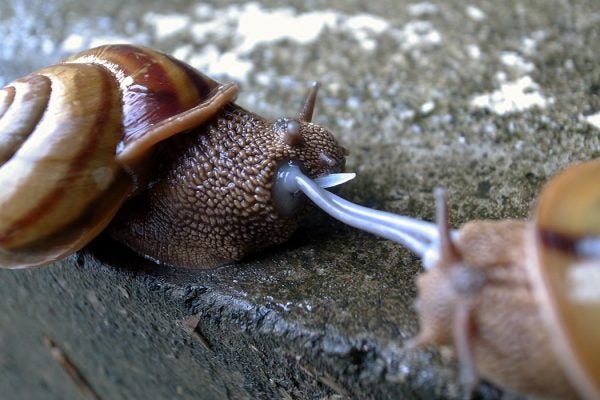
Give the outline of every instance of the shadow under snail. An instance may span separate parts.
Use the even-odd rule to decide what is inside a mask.
[[[579,398],[600,400],[600,159],[573,165],[550,180],[539,196],[532,220],[470,221],[457,231],[450,230],[444,190],[436,190],[437,224],[367,208],[349,202],[318,187],[295,167],[290,167],[285,171],[288,190],[302,190],[322,209],[345,223],[403,244],[420,256],[427,271],[417,278],[420,333],[409,346],[453,346],[457,355],[462,379],[470,389],[474,386],[479,375],[509,390],[542,398],[569,399]]]
[[[77,251],[107,227],[109,234],[143,256],[169,265],[198,268],[214,267],[286,240],[296,228],[306,206],[301,200],[277,189],[277,171],[290,160],[299,164],[307,175],[314,178],[342,171],[347,153],[327,130],[311,123],[318,85],[314,84],[298,117],[268,121],[233,104],[239,88],[234,83],[220,84],[184,63],[152,49],[129,45],[108,45],[81,52],[60,63],[40,70],[8,84],[0,92],[0,267],[15,268],[43,265]]]

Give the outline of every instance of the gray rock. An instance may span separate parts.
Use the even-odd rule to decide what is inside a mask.
[[[220,5],[183,0],[126,2],[111,0],[89,4],[71,0],[0,2],[0,84],[82,48],[108,41],[129,40],[170,52],[222,79],[235,79],[243,86],[238,103],[266,116],[295,115],[309,80],[317,78],[324,82],[315,122],[328,126],[352,153],[347,164],[359,177],[343,189],[342,196],[364,205],[426,219],[433,218],[432,188],[445,185],[451,197],[453,226],[473,218],[528,218],[537,191],[554,173],[572,162],[600,157],[600,73],[598,29],[600,6],[596,0],[507,2],[460,1],[402,2],[289,1],[286,9],[278,2]],[[451,356],[443,350],[405,350],[404,345],[418,330],[414,302],[416,296],[414,280],[421,270],[420,262],[401,246],[353,230],[317,213],[289,242],[238,264],[204,272],[168,269],[139,258],[103,235],[81,252],[45,269],[0,272],[0,390],[4,399],[80,399],[75,387],[41,341],[44,334],[53,339],[102,399],[244,398],[298,398],[417,399],[465,397]],[[511,396],[483,383],[478,389],[479,397],[489,399]],[[269,28],[266,36],[259,35],[252,21]],[[189,317],[198,322],[196,330],[183,329]],[[295,31],[299,20],[305,30]]]

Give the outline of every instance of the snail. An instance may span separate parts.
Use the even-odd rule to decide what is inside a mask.
[[[130,45],[108,45],[84,51],[56,64],[16,80],[0,90],[0,267],[17,268],[45,265],[77,251],[106,229],[111,236],[145,257],[172,266],[198,268],[216,267],[286,240],[296,228],[307,207],[302,198],[280,191],[277,182],[279,168],[291,161],[301,165],[306,174],[315,178],[342,171],[347,152],[326,129],[311,123],[318,87],[314,84],[297,118],[285,118],[269,121],[233,104],[239,88],[233,83],[221,84],[172,57],[147,48]]]
[[[506,389],[540,398],[570,399],[580,397],[586,399],[600,399],[600,158],[571,166],[549,181],[539,196],[532,220],[470,221],[457,231],[449,230],[447,209],[444,190],[436,190],[437,225],[356,205],[320,188],[304,176],[299,169],[289,168],[285,182],[289,190],[301,190],[330,215],[353,226],[382,236],[407,246],[422,258],[426,271],[417,278],[420,332],[408,347],[427,346],[453,346],[459,362],[461,379],[472,389],[480,376]]]

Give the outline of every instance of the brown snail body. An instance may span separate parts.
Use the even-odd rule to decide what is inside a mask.
[[[150,49],[128,45],[111,45],[84,51],[59,64],[45,68],[13,82],[0,91],[0,267],[17,268],[47,264],[80,249],[110,224],[109,233],[140,254],[169,265],[200,268],[217,266],[287,239],[296,227],[300,212],[290,215],[280,212],[272,191],[278,165],[292,159],[300,162],[310,176],[315,177],[343,169],[345,151],[325,129],[310,123],[316,94],[314,87],[299,118],[268,121],[233,104],[238,90],[234,83],[220,84],[182,62]]]
[[[533,221],[473,221],[466,224],[453,236],[448,229],[445,201],[438,199],[438,223],[440,227],[440,257],[432,268],[418,278],[419,308],[421,332],[414,342],[419,345],[453,345],[458,357],[462,377],[469,384],[475,384],[477,374],[500,386],[535,397],[563,399],[581,397],[587,399],[600,399],[600,159],[573,166],[550,181],[539,197]]]

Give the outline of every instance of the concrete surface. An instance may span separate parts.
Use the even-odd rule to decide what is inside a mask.
[[[5,0],[0,3],[0,84],[75,51],[107,41],[129,40],[170,52],[222,79],[236,79],[243,88],[238,102],[252,110],[273,117],[296,114],[309,80],[319,78],[324,85],[315,121],[329,127],[352,153],[347,164],[359,177],[342,190],[345,197],[369,206],[430,220],[433,212],[432,188],[441,184],[450,190],[454,226],[474,218],[528,217],[538,189],[555,172],[572,162],[600,156],[600,4],[595,0],[559,1],[386,1],[354,2],[322,0],[253,3],[170,1],[106,1],[89,5],[73,0]],[[445,351],[406,351],[402,345],[417,332],[414,278],[420,271],[420,264],[406,249],[316,215],[288,243],[239,264],[205,272],[170,270],[140,259],[103,236],[80,253],[44,269],[0,272],[0,394],[6,399],[74,399],[83,398],[43,344],[42,334],[52,338],[103,399],[240,399],[253,398],[310,399],[419,399],[464,397],[451,356]],[[512,397],[484,383],[476,396],[487,399]],[[199,325],[193,333],[182,328],[182,321],[195,315]]]

